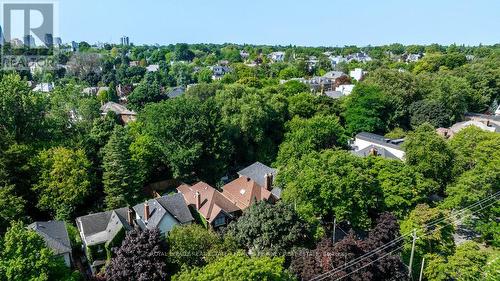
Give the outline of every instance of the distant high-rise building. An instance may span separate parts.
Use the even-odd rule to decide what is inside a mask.
[[[45,33],[44,39],[44,43],[47,48],[48,48],[52,47],[54,43],[54,39],[52,34],[48,33],[46,35]]]
[[[5,41],[5,40],[2,27],[0,25],[0,45],[4,45]]]
[[[121,42],[121,45],[125,46],[129,46],[130,44],[129,38],[128,36],[124,36],[120,38]]]
[[[24,38],[23,42],[25,47],[32,48],[36,47],[35,40],[35,38],[31,35],[25,35]]]

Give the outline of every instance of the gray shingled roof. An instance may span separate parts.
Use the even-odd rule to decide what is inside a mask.
[[[239,177],[240,176],[245,176],[250,178],[253,180],[262,187],[266,186],[265,185],[265,175],[267,174],[271,174],[276,177],[277,170],[273,168],[271,168],[259,162],[256,162],[251,165],[245,168],[238,172]]]
[[[165,196],[158,198],[152,199],[147,201],[148,205],[149,205],[150,217],[146,225],[147,228],[150,229],[157,228],[160,223],[164,217],[168,214],[172,215],[180,224],[188,223],[194,220],[183,198],[182,194],[174,194],[172,195]],[[144,202],[133,207],[134,210],[139,217],[144,221]]]
[[[362,132],[358,134],[357,133],[356,138],[361,139],[372,142],[373,143],[385,146],[395,148],[401,150],[401,146],[400,145],[402,142],[402,140],[393,140],[386,138],[383,136],[371,133],[363,132]]]
[[[156,200],[171,214],[182,224],[190,222],[194,220],[191,214],[182,194],[178,193],[170,195],[161,197]]]
[[[55,255],[66,253],[71,253],[71,245],[66,227],[64,222],[60,221],[48,221],[46,222],[35,222],[29,225],[28,224],[28,228],[33,230],[37,232],[45,241],[48,248],[52,249]]]
[[[76,218],[77,225],[79,229],[83,234],[86,245],[94,245],[104,243],[113,239],[118,232],[123,228],[129,230],[132,228],[127,221],[128,207],[118,209],[84,216]]]
[[[170,98],[175,98],[180,96],[184,94],[185,90],[186,89],[182,86],[178,86],[180,87],[176,87],[169,89],[169,90],[166,95]]]

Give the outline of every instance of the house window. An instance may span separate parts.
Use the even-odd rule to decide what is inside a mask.
[[[225,217],[223,216],[219,216],[221,217],[216,218],[215,222],[214,220],[214,225],[215,227],[223,225],[227,222],[225,222]]]

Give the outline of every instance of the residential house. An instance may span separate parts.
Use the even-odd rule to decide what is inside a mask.
[[[228,66],[222,65],[216,65],[209,68],[212,70],[212,79],[215,80],[221,80],[224,75],[230,72],[231,72],[231,70]]]
[[[333,68],[336,68],[338,64],[343,63],[348,61],[342,56],[329,56],[329,58],[331,62]]]
[[[372,59],[370,56],[363,52],[359,52],[357,53],[351,54],[345,57],[346,61],[349,62],[355,61],[364,63],[372,61]]]
[[[50,83],[41,83],[37,84],[33,90],[35,92],[49,93],[53,91],[54,89],[54,83],[52,82]]]
[[[420,53],[414,54],[408,53],[410,54],[403,54],[402,57],[403,60],[408,63],[416,62],[420,60],[423,56],[424,55]]]
[[[350,72],[349,76],[355,80],[357,81],[361,81],[366,73],[363,69],[359,68],[355,68],[354,70],[350,71]]]
[[[68,234],[65,223],[61,221],[47,221],[45,222],[35,222],[29,225],[28,224],[28,228],[36,232],[43,238],[45,242],[47,247],[52,250],[55,256],[59,256],[63,258],[66,266],[71,267],[72,259],[72,249]]]
[[[405,153],[401,145],[405,139],[391,139],[372,133],[363,132],[356,135],[355,139],[349,143],[352,149],[352,153],[356,155],[364,157],[372,155],[375,156],[381,156],[385,158],[394,159],[404,160]]]
[[[315,56],[310,56],[306,61],[308,68],[309,71],[313,71],[314,70],[316,66],[319,62],[318,58]]]
[[[283,62],[285,59],[285,52],[279,51],[277,52],[273,52],[268,55],[268,58],[273,62]]]
[[[116,86],[116,92],[121,102],[126,102],[127,100],[128,95],[132,93],[135,87],[134,85],[126,85],[118,84],[120,85]]]
[[[281,198],[281,189],[275,186],[274,185],[274,180],[277,174],[277,170],[273,168],[267,166],[259,162],[256,162],[251,165],[241,170],[237,174],[241,177],[247,177],[253,180],[259,185],[264,188],[271,191],[276,200]]]
[[[140,66],[140,61],[130,61],[129,64],[130,67],[136,67]]]
[[[192,186],[185,184],[182,185],[177,188],[178,192],[181,193],[189,207],[195,212],[205,226],[216,229],[227,224],[241,214],[241,209],[227,198],[220,192],[206,183],[204,182],[199,182]]]
[[[351,94],[355,86],[356,85],[350,84],[346,85],[341,85],[335,88],[335,91],[341,92],[343,96],[347,96]]]
[[[153,65],[149,65],[146,67],[146,71],[149,72],[157,72],[159,70],[160,66],[157,64],[151,64]]]
[[[187,89],[183,86],[178,86],[169,89],[166,94],[168,97],[169,98],[175,98],[180,96],[184,94],[186,90]]]
[[[343,77],[347,77],[347,76],[344,72],[338,71],[330,71],[325,74],[322,76],[333,81],[338,81],[336,80]]]
[[[500,132],[500,118],[496,116],[492,116],[479,114],[466,114],[466,121],[456,123],[449,128],[439,128],[435,131],[440,135],[445,138],[452,138],[456,134],[465,128],[470,126],[474,126],[485,131],[494,132]]]
[[[168,195],[149,200],[144,203],[137,205],[133,207],[135,214],[136,221],[139,227],[144,230],[157,228],[163,234],[168,233],[174,226],[179,225],[190,224],[194,220],[189,209],[184,200],[182,194],[176,193],[178,194]]]
[[[125,106],[119,104],[114,102],[109,102],[100,107],[100,111],[101,109],[101,113],[104,117],[110,110],[114,112],[120,117],[121,121],[125,124],[136,120],[136,116],[137,114],[133,111],[128,110]]]
[[[272,179],[272,176],[266,175],[266,184],[268,184],[268,189],[264,188],[255,181],[249,177],[245,176],[241,176],[227,184],[222,187],[223,191],[222,194],[237,206],[239,209],[244,210],[251,206],[254,203],[261,201],[274,201],[274,198],[271,192],[272,187],[271,183]]]
[[[77,227],[82,241],[82,246],[88,260],[92,273],[98,272],[100,268],[104,265],[111,254],[111,248],[114,247],[119,246],[125,236],[125,232],[133,229],[134,221],[134,216],[133,211],[127,207],[118,209],[102,212],[79,217],[76,220]]]
[[[247,51],[243,50],[241,52],[240,50],[240,55],[243,60],[246,60],[250,55]]]
[[[310,87],[311,92],[320,92],[329,91],[333,90],[335,85],[333,81],[332,80],[325,77],[316,76],[308,79],[306,78],[293,78],[289,80],[280,80],[280,83],[283,84],[289,81],[298,81]]]
[[[88,88],[84,88],[82,91],[84,94],[93,96],[97,95],[100,91],[109,91],[109,87],[86,87]]]

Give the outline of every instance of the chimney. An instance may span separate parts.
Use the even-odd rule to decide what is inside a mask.
[[[264,188],[270,191],[272,190],[273,176],[272,174],[265,174],[264,179]]]
[[[134,211],[130,208],[129,207],[128,212],[127,220],[130,226],[134,226]]]
[[[148,201],[145,201],[144,206],[144,221],[146,222],[148,221],[150,217],[149,206],[147,202]]]
[[[378,156],[378,152],[376,148],[375,149],[374,147],[370,149],[369,155],[374,156]]]
[[[486,125],[488,127],[490,127],[490,120],[487,120]]]
[[[199,192],[197,190],[195,194],[196,200],[196,208],[198,211],[201,207],[201,197]]]

